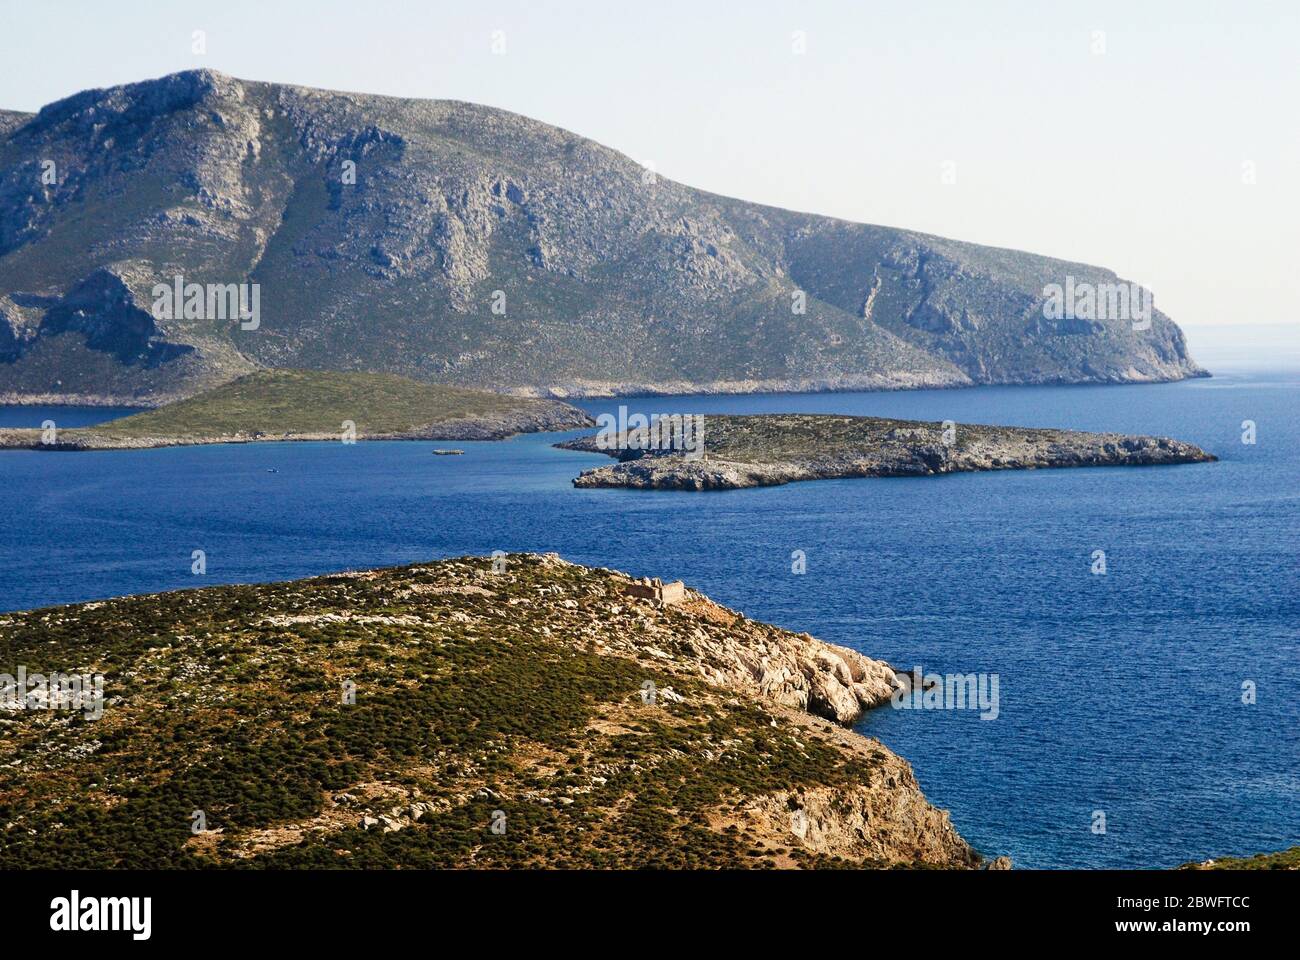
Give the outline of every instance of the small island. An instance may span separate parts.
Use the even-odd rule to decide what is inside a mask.
[[[57,429],[52,433],[38,429],[0,429],[0,447],[42,450],[94,450],[147,448],[199,444],[325,440],[498,440],[521,433],[570,430],[592,425],[594,421],[582,410],[561,401],[518,397],[418,381],[390,374],[275,369],[256,372],[191,398],[92,427]]]
[[[0,820],[0,868],[506,868],[978,867],[982,860],[923,794],[908,764],[879,742],[847,728],[864,709],[889,700],[894,674],[888,665],[848,649],[747,618],[678,583],[664,585],[566,562],[554,554],[511,554],[351,572],[283,583],[219,586],[0,614],[0,655],[36,673],[102,674],[99,716],[87,719],[52,709],[0,709],[0,766],[7,774]]]
[[[644,426],[613,437],[588,436],[556,445],[565,449],[605,453],[619,460],[617,464],[586,470],[572,482],[577,487],[614,487],[681,490],[719,490],[778,485],[803,480],[863,477],[931,476],[958,472],[1094,466],[1134,466],[1206,462],[1218,459],[1193,444],[1162,437],[890,419],[858,416],[798,414],[708,415],[695,419],[699,426],[692,440],[693,453],[673,448],[682,431]]]

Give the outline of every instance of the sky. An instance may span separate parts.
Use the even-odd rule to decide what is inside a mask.
[[[673,180],[747,200],[1103,265],[1154,290],[1156,306],[1184,326],[1300,322],[1300,3],[1290,0],[1074,2],[834,0],[657,0],[653,3],[372,0],[105,2],[0,0],[0,108],[31,110],[73,93],[203,66],[243,78],[408,97],[461,99],[513,110],[605,143]],[[195,53],[194,31],[203,31],[204,52]]]

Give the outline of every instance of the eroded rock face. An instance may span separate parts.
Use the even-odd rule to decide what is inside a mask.
[[[1199,375],[1177,326],[1157,311],[1146,330],[1120,320],[1049,322],[1043,315],[1044,285],[1067,279],[1096,284],[1118,279],[1100,268],[744,203],[679,185],[597,143],[512,113],[460,102],[403,100],[252,82],[200,70],[76,95],[29,115],[0,114],[0,301],[32,296],[56,303],[101,269],[120,277],[140,304],[152,286],[180,274],[197,283],[260,283],[265,323],[255,332],[208,323],[164,324],[165,351],[146,364],[119,347],[138,333],[118,315],[115,329],[91,331],[37,307],[36,341],[17,350],[0,331],[0,397],[68,396],[158,403],[231,379],[254,365],[391,372],[438,382],[538,394],[902,388],[983,383],[1152,381]]]
[[[745,806],[737,819],[753,824],[760,835],[786,838],[789,844],[822,855],[848,861],[887,864],[907,863],[926,864],[941,858],[954,865],[975,867],[980,862],[952,825],[947,812],[910,799],[921,792],[908,765],[887,763],[873,783],[844,788],[823,788],[765,796]]]
[[[0,362],[11,362],[17,359],[21,352],[23,343],[22,330],[15,315],[11,317],[11,313],[17,314],[10,304],[10,309],[6,310],[4,302],[0,302]]]
[[[643,619],[641,629],[614,640],[611,647],[640,655],[644,650],[659,650],[711,683],[740,692],[752,694],[849,726],[863,711],[887,702],[894,688],[892,667],[850,649],[820,641],[808,634],[796,634],[750,620],[688,589],[685,600],[666,610],[667,618]],[[628,600],[638,611],[655,605],[649,600]],[[678,614],[683,621],[680,630],[671,629]]]
[[[109,354],[122,364],[155,367],[193,351],[190,345],[167,342],[149,310],[149,302],[141,304],[121,277],[111,271],[102,269],[94,272],[47,309],[37,336],[55,336],[71,333],[80,334],[89,349]]]

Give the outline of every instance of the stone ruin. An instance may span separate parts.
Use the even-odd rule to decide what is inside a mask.
[[[647,578],[640,580],[634,580],[627,585],[626,592],[629,596],[648,599],[661,607],[671,606],[685,600],[685,587],[683,582],[679,580],[664,584],[659,578]]]

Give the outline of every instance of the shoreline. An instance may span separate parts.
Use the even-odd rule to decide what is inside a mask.
[[[937,379],[900,382],[871,375],[859,377],[750,380],[593,383],[549,386],[528,385],[495,389],[457,384],[439,384],[466,389],[478,389],[508,397],[557,400],[586,400],[697,396],[733,396],[787,394],[886,393],[930,390],[961,390],[985,387],[1100,387],[1173,383],[1214,377],[1213,372],[1199,368],[1179,375],[1133,378],[1097,378],[989,381]],[[121,407],[139,410],[152,410],[201,395],[200,391],[157,398],[125,397],[108,394],[60,394],[0,393],[0,406],[25,407]]]
[[[985,387],[1028,387],[1063,386],[1096,387],[1172,383],[1214,377],[1211,371],[1198,367],[1192,371],[1169,376],[1094,378],[1047,378],[1040,380],[977,381],[968,379],[922,380],[910,383],[881,380],[873,376],[836,378],[836,382],[821,378],[783,379],[752,381],[731,381],[644,383],[625,383],[579,387],[514,387],[499,391],[506,395],[565,400],[611,399],[647,397],[761,395],[780,394],[891,393],[923,390],[961,390]]]
[[[308,433],[250,436],[241,434],[187,437],[126,437],[107,435],[87,435],[88,428],[67,428],[58,434],[77,434],[70,440],[57,439],[51,443],[42,442],[40,428],[0,428],[0,450],[30,450],[46,452],[86,452],[158,449],[178,447],[301,442],[343,442],[339,433]],[[406,441],[451,442],[499,441],[533,433],[558,433],[593,426],[591,418],[581,423],[575,417],[573,422],[543,423],[536,425],[494,426],[481,421],[469,421],[462,426],[445,423],[427,431],[407,431],[377,434],[358,434],[348,442]]]

